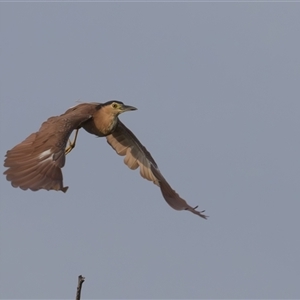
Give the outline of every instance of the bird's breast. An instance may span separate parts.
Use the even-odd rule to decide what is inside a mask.
[[[86,131],[97,136],[101,137],[106,136],[112,133],[114,130],[117,124],[117,118],[91,118],[89,121],[85,122],[82,126]]]

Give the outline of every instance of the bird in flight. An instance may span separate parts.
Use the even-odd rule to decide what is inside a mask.
[[[114,100],[103,103],[81,103],[69,109],[62,115],[51,117],[41,125],[39,131],[31,134],[23,141],[10,150],[7,151],[4,166],[8,168],[4,173],[8,181],[11,181],[12,187],[18,187],[24,190],[28,189],[35,191],[42,189],[49,190],[59,190],[66,192],[68,188],[63,186],[63,177],[61,169],[65,164],[66,156],[75,146],[79,129],[82,128],[91,134],[101,137],[106,137],[107,141],[114,150],[121,156],[125,156],[124,162],[130,169],[134,170],[140,167],[140,173],[142,177],[152,182],[159,187],[164,198],[171,207],[176,210],[187,210],[205,219],[207,218],[203,211],[195,210],[198,206],[192,207],[174,191],[161,173],[155,161],[151,155],[132,132],[119,120],[118,116],[124,112],[136,110],[133,106],[126,105],[119,101]],[[75,129],[75,136],[73,142],[70,141],[70,136]]]

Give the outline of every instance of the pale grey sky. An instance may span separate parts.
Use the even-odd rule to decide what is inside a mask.
[[[206,221],[188,212],[176,212],[165,203],[158,188],[127,168],[106,142],[81,130],[77,146],[68,157],[63,171],[65,185],[70,186],[67,193],[42,191],[34,192],[15,189],[1,176],[0,242],[0,282],[1,298],[74,298],[78,274],[86,276],[82,294],[85,299],[104,298],[300,298],[300,217],[300,142],[299,138],[300,118],[300,3],[0,3],[1,39],[1,136],[0,151],[3,161],[6,151],[38,129],[49,116],[61,114],[77,101],[100,102],[116,99],[137,107],[137,111],[122,115],[121,119],[139,138],[155,158],[162,172],[179,194],[192,205],[198,205],[211,217]]]

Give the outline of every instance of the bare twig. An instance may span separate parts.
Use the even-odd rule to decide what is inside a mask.
[[[85,281],[85,277],[84,277],[81,275],[79,275],[78,278],[78,283],[76,295],[76,300],[80,300],[81,296],[81,291],[83,282]]]

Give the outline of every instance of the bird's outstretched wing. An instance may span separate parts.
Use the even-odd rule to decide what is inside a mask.
[[[63,186],[63,178],[61,169],[65,163],[65,150],[69,137],[74,129],[77,129],[85,121],[92,117],[86,108],[83,109],[79,107],[70,109],[65,113],[59,116],[51,117],[42,124],[38,132],[33,133],[22,142],[10,150],[7,151],[4,166],[8,168],[4,173],[9,182],[10,180],[13,187],[19,187],[24,190],[29,189],[35,191],[40,189],[51,190],[59,190],[66,192],[68,188]]]
[[[151,155],[143,145],[139,141],[133,133],[119,120],[116,130],[111,134],[106,137],[107,141],[118,154],[125,157],[124,162],[129,168],[134,170],[140,167],[140,173],[142,177],[153,182],[160,187],[163,197],[170,206],[176,210],[188,210],[195,214],[196,214],[203,218],[208,218],[202,213],[205,211],[198,211],[192,207],[173,190],[159,170],[155,161]]]

